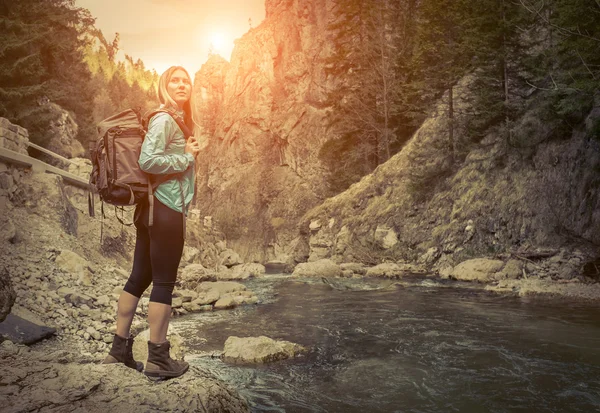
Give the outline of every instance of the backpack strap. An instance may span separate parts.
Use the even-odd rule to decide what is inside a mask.
[[[176,122],[183,134],[186,141],[193,135],[191,131],[185,123],[183,118],[178,114],[171,110],[166,108],[160,108],[155,110],[151,111],[144,115],[143,124],[145,130],[147,130],[150,119],[158,113],[168,113]],[[154,201],[153,190],[157,188],[162,183],[172,179],[177,178],[183,174],[181,173],[173,173],[175,174],[157,175],[153,175],[152,183],[148,184],[149,219],[148,227],[153,226],[153,219]],[[185,202],[182,185],[180,180],[178,180],[180,188],[182,202],[183,238],[186,239],[186,225]]]
[[[184,135],[186,142],[188,138],[193,135],[192,131],[189,128],[185,123],[184,119],[178,114],[172,110],[165,108],[159,108],[146,113],[143,118],[143,122],[142,123],[145,129],[147,130],[150,121],[152,117],[159,113],[168,113],[176,122]]]
[[[152,117],[159,113],[166,113],[170,115],[176,122],[183,134],[186,141],[193,135],[191,131],[185,123],[183,119],[180,115],[173,111],[167,108],[160,108],[148,112],[143,116],[143,120],[142,125],[147,132],[148,125]],[[155,189],[162,183],[167,181],[178,177],[182,175],[182,173],[172,173],[174,174],[156,175],[152,175],[152,188]]]

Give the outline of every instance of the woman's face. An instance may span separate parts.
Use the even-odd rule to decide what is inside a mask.
[[[191,95],[191,82],[186,72],[180,69],[173,72],[167,85],[167,91],[169,95],[178,105],[179,109],[183,109],[183,105],[190,99]]]

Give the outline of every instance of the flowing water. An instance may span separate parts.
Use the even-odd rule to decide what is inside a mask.
[[[191,315],[176,322],[191,350],[205,355],[192,358],[192,364],[208,370],[234,388],[246,398],[255,412],[600,412],[600,306],[566,301],[553,301],[502,296],[471,288],[457,288],[455,284],[418,279],[401,286],[382,281],[337,280],[326,284],[320,280],[301,280],[280,276],[249,281],[248,288],[259,293],[262,303],[233,310]],[[260,366],[241,366],[229,365],[205,354],[221,350],[228,336],[248,337],[261,335],[298,343],[311,349],[305,356]]]

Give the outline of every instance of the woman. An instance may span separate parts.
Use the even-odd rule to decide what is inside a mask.
[[[185,373],[189,366],[186,362],[173,360],[169,355],[170,344],[166,337],[171,314],[172,294],[184,244],[184,217],[194,194],[194,160],[200,148],[193,135],[186,141],[184,134],[171,114],[160,112],[150,119],[139,160],[140,168],[147,173],[157,175],[157,181],[162,182],[161,175],[178,174],[159,184],[154,193],[153,223],[149,225],[149,205],[147,201],[138,205],[135,212],[136,242],[132,272],[118,301],[116,332],[110,352],[103,363],[122,363],[139,371],[143,370],[143,364],[134,360],[132,350],[134,337],[130,335],[130,328],[139,299],[149,285],[153,283],[148,310],[150,337],[148,344],[148,358],[144,373],[151,377],[177,377]],[[159,81],[159,99],[161,107],[179,115],[189,128],[193,130],[192,105],[192,83],[188,73],[183,67],[173,66],[163,73]]]

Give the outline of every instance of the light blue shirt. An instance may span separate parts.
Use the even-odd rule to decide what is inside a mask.
[[[194,157],[184,151],[186,141],[183,133],[174,119],[167,113],[161,112],[152,117],[149,122],[148,129],[142,147],[138,163],[144,172],[158,175],[185,172],[178,177],[164,182],[156,188],[154,193],[157,199],[165,205],[177,211],[186,213],[194,194],[194,182],[195,178]],[[184,194],[185,208],[182,204],[181,190]]]

